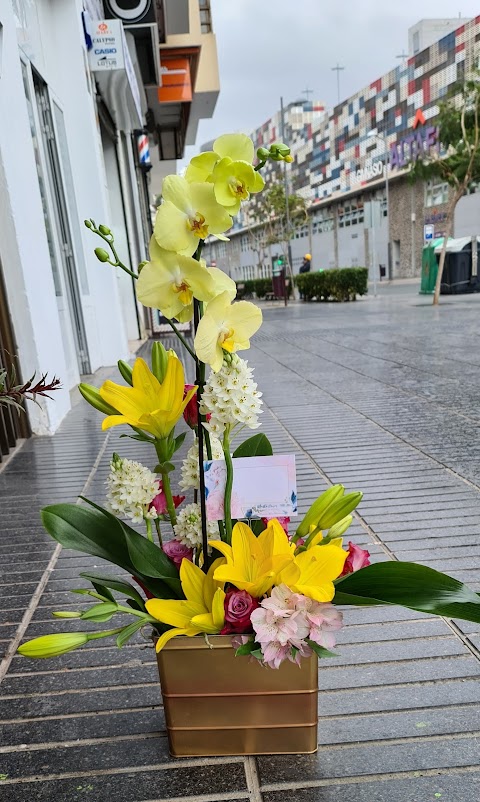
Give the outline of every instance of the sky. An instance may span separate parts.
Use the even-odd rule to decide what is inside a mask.
[[[213,119],[200,121],[195,148],[187,148],[185,156],[187,160],[197,153],[201,144],[227,132],[242,131],[249,132],[258,127],[279,109],[281,95],[285,104],[307,96],[301,94],[306,88],[314,91],[308,98],[323,101],[330,107],[337,102],[337,77],[331,68],[338,64],[345,68],[340,74],[342,100],[356,92],[399,64],[397,56],[408,49],[408,28],[423,18],[473,16],[480,14],[480,0],[400,0],[393,2],[386,0],[222,0],[211,0],[213,26],[217,41],[221,89]]]

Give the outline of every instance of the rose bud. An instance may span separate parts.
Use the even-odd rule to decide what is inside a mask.
[[[227,592],[224,603],[225,617],[225,625],[220,634],[243,633],[252,632],[252,627],[250,617],[252,612],[260,606],[258,600],[254,598],[244,590],[233,589]]]
[[[192,429],[196,429],[198,426],[198,418],[197,395],[196,391],[186,406],[183,415],[184,419],[189,427]],[[186,384],[184,391],[184,399],[187,394],[195,385]]]
[[[370,565],[369,552],[357,546],[351,542],[349,542],[349,550],[347,559],[345,563],[343,571],[341,577],[354,572]]]

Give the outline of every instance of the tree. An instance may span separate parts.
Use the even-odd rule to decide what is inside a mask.
[[[269,245],[277,244],[281,246],[282,252],[293,283],[293,271],[289,256],[289,244],[299,227],[303,226],[308,217],[306,202],[304,198],[294,193],[289,194],[287,203],[284,183],[276,183],[259,198],[255,199],[248,211],[251,224],[249,228],[253,250],[257,253],[260,264],[261,256]]]
[[[480,77],[475,75],[453,90],[452,94],[440,107],[438,119],[440,152],[432,152],[425,158],[418,159],[411,169],[411,180],[421,180],[439,179],[448,184],[452,191],[448,202],[445,235],[440,258],[433,301],[434,305],[438,304],[445,261],[448,238],[452,235],[456,205],[465,194],[480,177]]]

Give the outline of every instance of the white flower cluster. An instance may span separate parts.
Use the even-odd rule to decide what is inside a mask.
[[[108,487],[107,500],[107,505],[112,514],[129,518],[135,523],[140,523],[147,518],[152,519],[158,517],[155,508],[149,509],[151,503],[160,490],[160,485],[155,475],[147,468],[139,463],[114,454],[110,467],[110,473],[106,482]]]
[[[192,503],[184,507],[177,515],[177,524],[174,526],[175,538],[183,544],[189,547],[194,547],[201,546],[202,541],[201,509],[199,504]],[[218,524],[215,522],[208,522],[207,527],[208,539],[219,539]]]
[[[181,479],[179,483],[182,490],[186,490],[190,488],[199,489],[199,471],[198,448],[198,441],[196,437],[188,452],[186,457],[183,461],[181,469]],[[224,458],[222,446],[218,438],[211,436],[212,458],[216,460]],[[204,448],[204,456],[207,460],[206,452]]]
[[[257,385],[253,380],[253,369],[248,367],[248,362],[233,354],[230,361],[224,361],[221,369],[217,373],[211,372],[202,396],[202,414],[210,414],[211,418],[204,426],[211,434],[222,436],[226,426],[235,426],[240,424],[255,430],[259,425],[258,416],[262,411],[261,393],[257,391]]]

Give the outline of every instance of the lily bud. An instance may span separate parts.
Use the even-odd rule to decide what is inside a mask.
[[[79,390],[84,399],[93,407],[104,414],[107,415],[119,414],[117,410],[102,399],[97,388],[85,383],[81,383],[79,386]]]
[[[88,642],[89,636],[85,633],[78,632],[76,633],[61,633],[43,636],[36,638],[25,643],[19,647],[18,652],[25,657],[34,658],[48,658],[58,656],[80,647]]]
[[[133,374],[132,367],[128,363],[123,360],[118,360],[117,365],[120,373],[123,379],[131,386],[133,386],[133,381],[132,374]]]
[[[94,250],[95,254],[100,262],[104,263],[109,261],[109,255],[105,249],[99,247]]]
[[[52,613],[53,616],[57,618],[67,619],[76,618],[80,618],[82,614],[79,612],[61,611],[57,611]]]
[[[157,341],[153,343],[151,354],[152,373],[162,385],[165,378],[168,362],[168,354],[161,342]]]

